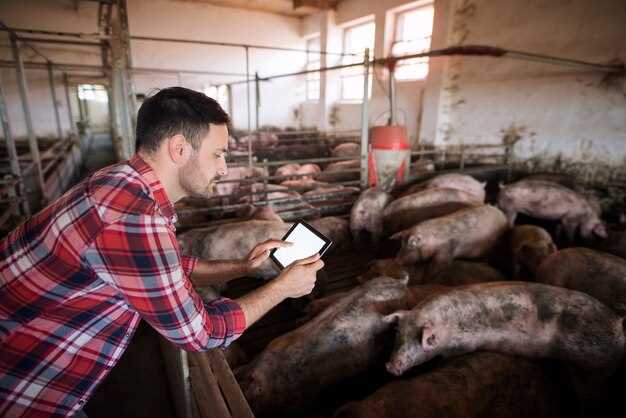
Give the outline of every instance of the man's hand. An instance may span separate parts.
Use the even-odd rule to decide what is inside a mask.
[[[268,240],[255,246],[246,257],[241,261],[247,276],[248,275],[254,274],[261,265],[269,256],[271,249],[282,247],[288,247],[294,244],[280,240]]]
[[[320,259],[320,255],[317,253],[309,257],[294,262],[282,271],[281,274],[274,279],[274,285],[281,294],[286,298],[297,298],[311,293],[316,283],[316,272],[323,268],[324,262]]]

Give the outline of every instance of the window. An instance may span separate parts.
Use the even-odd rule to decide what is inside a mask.
[[[314,70],[320,68],[321,57],[319,52],[320,50],[320,36],[308,39],[306,45],[307,52],[306,59],[306,70]],[[318,72],[306,74],[306,100],[316,101],[319,100],[320,94],[320,73]]]
[[[392,48],[392,55],[397,56],[414,54],[427,51],[430,47],[433,24],[434,8],[432,4],[401,12],[396,14],[395,38]],[[399,61],[396,68],[395,77],[398,80],[413,80],[424,79],[428,73],[428,57],[423,57]]]
[[[205,95],[212,98],[216,100],[225,111],[228,112],[229,106],[229,97],[228,86],[224,85],[214,86],[216,85],[212,85],[204,87],[203,91]]]
[[[366,48],[370,48],[370,60],[373,56],[375,35],[375,22],[366,23],[346,28],[344,32],[344,53],[354,53],[359,55],[347,55],[343,57],[342,64],[348,64],[363,61],[363,53]],[[341,70],[341,96],[342,100],[354,101],[363,99],[363,66],[356,66]],[[369,77],[369,90],[368,97],[371,97],[372,77]]]
[[[101,102],[108,102],[108,95],[106,90],[103,85],[86,84],[79,84],[78,87],[78,93],[79,99],[84,100],[91,100]]]

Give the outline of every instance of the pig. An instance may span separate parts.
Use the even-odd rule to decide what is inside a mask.
[[[225,199],[222,200],[222,204],[227,204],[236,199],[236,196],[232,197],[228,196],[238,194],[241,190],[242,180],[256,178],[260,178],[267,175],[264,169],[255,167],[233,167],[228,169],[227,174],[219,179],[215,187],[215,195],[220,196],[225,196]]]
[[[397,261],[402,264],[409,264],[430,261],[426,274],[433,276],[450,263],[454,258],[480,258],[488,255],[495,246],[499,244],[503,235],[507,230],[507,220],[503,213],[496,207],[489,205],[483,205],[460,210],[448,215],[423,222],[413,227],[397,233],[391,236],[392,240],[400,239],[402,241],[401,248],[396,257]]]
[[[385,233],[393,234],[418,224],[423,221],[434,218],[450,214],[460,209],[476,206],[483,204],[474,195],[460,190],[445,188],[433,188],[424,191],[404,196],[393,201],[386,206],[383,212],[383,222]]]
[[[335,413],[334,418],[479,418],[485,417],[512,418],[558,417],[567,415],[563,413],[569,400],[564,399],[568,393],[555,384],[556,374],[534,361],[498,353],[478,352],[446,360],[439,367],[405,379],[390,382],[363,400],[350,402],[342,407]]]
[[[321,168],[316,164],[308,163],[300,166],[298,170],[297,169],[297,174],[300,175],[311,174],[311,176],[304,176],[298,178],[305,180],[306,179],[312,179],[314,175],[321,172]]]
[[[560,221],[569,239],[573,239],[578,228],[583,238],[589,239],[593,235],[603,238],[607,237],[606,227],[586,198],[582,195],[561,185],[545,181],[523,180],[501,187],[498,197],[498,205],[506,214],[510,225],[513,226],[518,213],[523,213],[535,218]]]
[[[386,367],[392,375],[400,376],[408,370],[437,356],[450,357],[481,350],[497,352],[531,358],[552,358],[566,363],[574,368],[606,378],[614,371],[621,361],[624,353],[624,320],[598,300],[584,293],[550,285],[525,282],[493,282],[457,287],[424,300],[410,311],[399,311],[384,317],[390,324],[399,321],[395,345]]]
[[[545,181],[556,183],[568,188],[584,196],[594,211],[599,216],[601,216],[603,211],[601,203],[597,196],[590,190],[583,187],[578,184],[575,179],[570,176],[558,173],[542,173],[538,174],[535,174],[524,177],[524,180]]]
[[[408,306],[409,293],[406,283],[391,278],[381,277],[353,289],[304,325],[273,340],[252,362],[236,371],[236,376],[244,394],[256,416],[283,414],[299,415],[305,407],[317,401],[323,389],[339,384],[343,380],[365,372],[383,361],[384,346],[378,342],[389,338],[391,329],[382,319],[385,315]]]
[[[297,180],[289,180],[281,182],[280,185],[296,191],[300,193],[305,193],[317,189],[321,187],[328,187],[332,185],[329,183],[317,181],[309,178],[302,178]]]
[[[496,281],[502,281],[506,280],[502,274],[492,267],[485,263],[476,262],[461,260],[455,260],[447,267],[433,277],[427,277],[425,265],[421,264],[405,265],[401,264],[395,259],[380,259],[373,262],[369,270],[356,279],[362,283],[382,275],[404,280],[408,279],[410,285],[427,284],[434,284],[448,286],[457,286]]]
[[[404,195],[418,192],[423,190],[435,188],[449,188],[458,190],[472,194],[477,198],[475,199],[481,203],[485,201],[485,182],[480,182],[468,175],[457,173],[451,173],[440,175],[426,181],[413,186],[406,191]]]
[[[361,148],[360,144],[352,143],[346,143],[335,146],[332,150],[332,157],[356,157],[360,156]]]
[[[279,216],[271,206],[260,206],[248,205],[247,207],[243,208],[237,212],[237,218],[246,218],[254,220],[267,220],[272,221],[283,222],[282,218]]]
[[[383,233],[383,210],[390,201],[392,196],[378,188],[369,188],[361,193],[361,194],[355,202],[351,210],[350,219],[350,229],[355,244],[361,244],[361,234],[364,232],[369,233],[373,243],[377,245]]]
[[[332,244],[328,251],[339,249],[345,249],[350,247],[351,241],[349,223],[347,220],[333,216],[325,217],[308,221],[309,224],[332,241]]]
[[[606,253],[586,248],[568,248],[559,251],[547,257],[539,267],[536,276],[536,281],[542,283],[580,291],[591,295],[621,315],[626,315],[626,260]]]
[[[352,181],[359,179],[360,160],[349,160],[331,163],[316,177],[321,181],[333,182]],[[347,173],[341,171],[352,171]]]
[[[510,233],[511,252],[513,264],[513,274],[516,278],[523,274],[530,274],[534,276],[538,267],[545,258],[557,251],[557,247],[554,243],[550,234],[542,228],[534,225],[515,226]]]
[[[208,260],[228,260],[243,259],[258,244],[270,239],[282,239],[292,225],[291,223],[272,221],[251,220],[225,224],[204,228],[191,230],[181,234],[177,237],[183,253],[191,255]],[[269,258],[261,266],[256,273],[256,277],[267,279],[274,277],[279,271]]]
[[[266,200],[285,199],[290,198],[294,200],[301,200],[301,195],[296,192],[291,191],[285,186],[271,184],[255,183],[242,190],[242,193],[253,193],[250,195],[245,195],[239,199],[239,203],[253,203]],[[273,204],[277,206],[285,204],[285,202],[276,202],[271,204]],[[268,191],[267,195],[263,193],[258,193],[266,190]]]
[[[252,142],[252,149],[263,148],[271,148],[278,145],[279,141],[278,136],[274,134],[269,132],[260,132],[260,133],[243,136],[238,139],[238,145],[246,150],[248,146],[248,142]]]
[[[277,168],[274,174],[276,176],[291,176],[295,174],[297,174],[299,168],[301,167],[300,164],[294,163],[290,164],[288,164],[281,166]],[[282,179],[278,179],[278,181],[283,181]],[[290,179],[294,179],[292,178],[287,178]]]

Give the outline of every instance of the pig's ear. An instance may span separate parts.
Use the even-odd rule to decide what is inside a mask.
[[[608,234],[605,226],[603,223],[599,223],[594,227],[593,232],[599,237],[604,239],[608,238]]]
[[[399,322],[401,319],[407,315],[408,311],[402,310],[391,313],[391,314],[382,317],[383,322],[390,324],[394,324]]]
[[[404,238],[408,233],[407,231],[401,231],[392,235],[389,239],[394,240],[400,240]]]
[[[422,338],[421,343],[422,347],[425,351],[429,351],[435,349],[438,344],[438,339],[436,334],[431,326],[426,325],[422,329]]]
[[[480,183],[481,186],[484,190],[487,184],[486,180],[485,182]]]

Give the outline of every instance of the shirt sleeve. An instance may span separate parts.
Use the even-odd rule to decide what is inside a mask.
[[[245,316],[240,306],[232,299],[220,298],[205,305],[188,278],[198,260],[193,257],[181,257],[175,234],[162,217],[142,214],[129,216],[104,228],[88,251],[83,256],[99,277],[121,293],[129,305],[139,313],[141,317],[166,338],[183,349],[190,351],[203,351],[220,346],[225,347],[241,335],[246,326]]]

